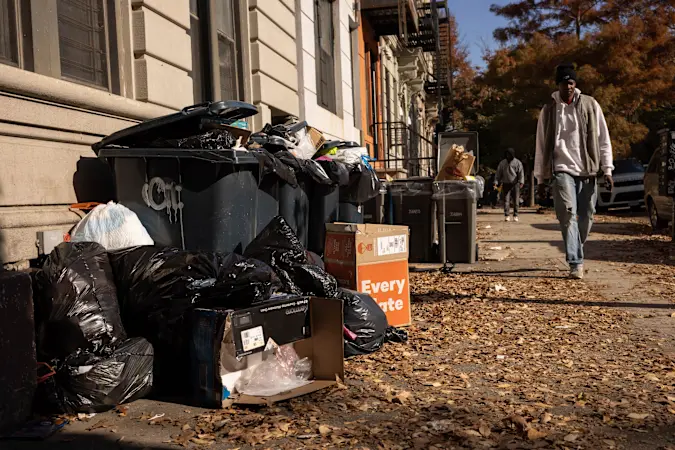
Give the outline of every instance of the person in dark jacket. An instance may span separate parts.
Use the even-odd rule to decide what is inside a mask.
[[[519,220],[518,216],[519,210],[520,190],[524,185],[524,169],[522,163],[515,156],[515,150],[512,148],[507,148],[505,155],[505,159],[501,161],[497,169],[495,181],[496,185],[502,185],[502,193],[504,201],[504,213],[506,221],[511,221],[510,210],[510,204],[512,199],[514,204],[513,208],[514,210],[513,220],[517,222]]]

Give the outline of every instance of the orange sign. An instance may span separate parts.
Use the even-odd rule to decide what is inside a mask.
[[[407,261],[396,261],[358,266],[357,290],[369,294],[378,304],[386,314],[390,326],[410,325],[411,321],[411,311],[409,281],[408,265]]]

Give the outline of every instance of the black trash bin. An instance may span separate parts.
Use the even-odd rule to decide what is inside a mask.
[[[391,224],[390,214],[392,209],[388,203],[391,199],[388,190],[388,184],[381,182],[381,185],[377,195],[363,204],[363,209],[364,223],[383,224]]]
[[[278,212],[279,186],[273,181],[263,183],[261,165],[255,153],[241,150],[221,149],[216,144],[204,141],[207,149],[185,148],[178,148],[185,138],[199,136],[210,130],[218,137],[225,133],[221,126],[256,113],[254,106],[239,102],[219,102],[189,107],[178,113],[152,120],[110,135],[92,147],[103,158],[107,159],[114,169],[118,201],[135,212],[157,245],[178,247],[183,249],[228,252],[242,251]]]
[[[328,182],[323,181],[317,173],[312,179],[312,183],[309,189],[309,199],[310,203],[308,249],[319,255],[323,255],[325,244],[325,224],[337,222],[339,217],[339,201],[340,187],[348,185],[349,181],[349,172],[344,163],[338,161],[324,160],[311,161],[306,160],[308,164],[317,164],[328,178]],[[312,167],[307,165],[308,169]]]
[[[433,192],[433,178],[420,177],[402,180],[397,180],[390,184],[389,191],[391,196],[392,220],[394,225],[407,225],[410,230],[409,261],[415,263],[422,263],[433,262],[433,227],[434,219],[433,215],[434,207],[432,198]]]
[[[476,247],[476,225],[477,203],[482,187],[478,181],[441,181],[433,183],[433,198],[437,203],[437,208],[439,224],[439,233],[445,232],[445,237],[440,234],[440,246],[445,239],[445,262],[454,263],[466,263],[471,264],[476,262],[477,254]],[[441,249],[439,258],[443,263],[443,253]]]
[[[340,188],[340,199],[338,219],[340,222],[353,223],[364,223],[364,212],[363,205],[379,195],[381,184],[375,172],[362,162],[354,164],[347,164],[349,171],[349,184]]]
[[[299,160],[289,152],[283,151],[275,154],[277,158],[292,169],[295,173],[297,185],[293,185],[282,181],[279,186],[279,215],[283,217],[296,234],[302,244],[306,249],[308,244],[309,228],[310,198],[309,194],[312,183],[312,178],[305,167],[308,163]],[[327,176],[324,178],[325,182],[329,182]]]

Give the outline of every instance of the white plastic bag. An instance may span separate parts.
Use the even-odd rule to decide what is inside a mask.
[[[235,387],[237,392],[247,395],[265,397],[277,395],[308,384],[312,376],[311,361],[307,358],[299,358],[292,344],[285,345],[280,347],[270,339],[265,350],[266,354],[272,347],[274,352],[260,363],[243,371],[241,375],[236,382]]]
[[[311,139],[309,134],[305,127],[295,134],[297,140],[297,144],[295,149],[291,150],[291,152],[296,158],[301,159],[311,159],[315,155],[317,151]]]
[[[362,163],[364,158],[367,160],[369,157],[368,150],[364,147],[355,147],[351,148],[338,149],[333,157],[333,159],[349,164],[355,164]]]
[[[154,245],[154,242],[134,212],[122,205],[110,202],[105,205],[99,205],[90,212],[79,222],[71,236],[71,242],[97,242],[109,251],[117,250],[137,246]]]

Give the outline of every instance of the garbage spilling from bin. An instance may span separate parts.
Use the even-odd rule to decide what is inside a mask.
[[[91,147],[112,166],[117,182],[117,201],[95,207],[70,231],[71,241],[58,245],[33,277],[36,353],[39,364],[36,406],[43,413],[89,414],[103,412],[147,395],[182,396],[207,406],[222,407],[233,403],[268,404],[327,388],[344,378],[344,358],[376,352],[387,342],[407,342],[407,332],[391,326],[384,300],[338,281],[324,260],[327,222],[363,223],[363,205],[381,195],[382,185],[371,165],[367,149],[349,141],[327,141],[320,132],[305,122],[287,125],[268,125],[254,134],[236,124],[257,112],[253,106],[238,102],[220,102],[195,106],[114,133]]]

